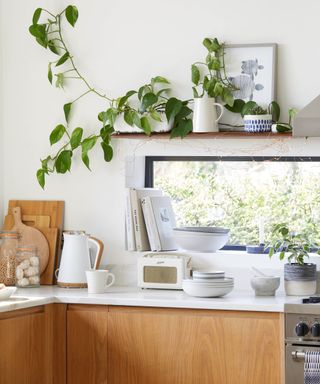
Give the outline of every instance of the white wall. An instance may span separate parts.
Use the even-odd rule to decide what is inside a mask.
[[[318,35],[319,2],[307,0],[303,2],[284,0],[271,0],[260,3],[255,0],[230,1],[206,0],[191,1],[187,0],[149,0],[129,1],[74,0],[81,14],[75,29],[66,27],[68,39],[78,65],[93,83],[112,96],[116,96],[145,82],[152,76],[159,74],[173,80],[176,91],[183,97],[191,97],[189,64],[205,55],[200,41],[206,36],[216,36],[230,43],[278,42],[279,46],[278,87],[278,98],[284,109],[290,106],[301,107],[318,94],[320,89]],[[48,179],[45,192],[40,189],[35,179],[35,172],[39,165],[39,158],[49,152],[48,134],[56,124],[63,121],[62,105],[76,96],[79,85],[70,85],[64,92],[50,86],[46,78],[47,62],[54,57],[36,44],[27,31],[34,10],[38,5],[57,12],[70,2],[62,0],[52,0],[40,1],[2,0],[1,22],[2,30],[0,44],[3,52],[2,89],[4,95],[2,118],[4,133],[4,155],[6,165],[4,175],[3,202],[15,198],[38,199],[62,199],[66,201],[66,228],[85,229],[105,241],[105,262],[121,264],[134,262],[136,256],[123,251],[124,183],[125,155],[192,155],[319,155],[320,140],[210,140],[138,141],[115,140],[115,160],[110,164],[105,164],[100,153],[93,151],[92,173],[87,172],[77,158],[71,174],[63,176],[55,175]],[[97,128],[96,114],[105,106],[95,97],[91,96],[79,104],[72,124],[73,128],[81,124],[90,131]]]

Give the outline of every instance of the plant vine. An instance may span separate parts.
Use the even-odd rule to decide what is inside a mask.
[[[80,80],[87,89],[72,101],[65,104],[63,108],[66,124],[58,124],[50,134],[50,144],[54,145],[64,139],[65,143],[58,149],[54,155],[49,155],[41,161],[41,167],[36,174],[40,187],[45,188],[45,177],[55,172],[63,174],[71,169],[73,154],[77,149],[81,149],[81,158],[86,167],[90,170],[89,151],[99,142],[106,162],[110,162],[113,157],[113,149],[111,145],[112,136],[116,133],[115,124],[118,118],[122,116],[126,124],[132,127],[136,127],[149,136],[152,131],[152,125],[156,122],[162,122],[165,116],[168,123],[172,125],[171,138],[178,137],[182,138],[192,131],[192,121],[190,117],[192,111],[188,106],[189,100],[182,100],[168,96],[170,89],[169,82],[165,77],[159,76],[152,78],[150,82],[141,86],[138,90],[130,90],[122,97],[114,98],[100,92],[90,84],[77,67],[73,56],[66,43],[63,35],[62,22],[64,17],[73,28],[76,24],[79,14],[77,7],[69,4],[62,12],[55,14],[43,8],[37,8],[33,15],[32,24],[29,28],[29,32],[43,48],[48,49],[58,56],[57,60],[48,63],[48,79],[51,85],[55,82],[57,88],[64,88],[66,79]],[[108,105],[106,109],[98,114],[98,119],[101,124],[99,133],[84,137],[84,128],[76,127],[70,133],[69,126],[73,105],[92,92],[98,97],[104,99]],[[44,18],[47,16],[46,22],[39,23],[40,18]],[[66,70],[59,71],[61,66]]]

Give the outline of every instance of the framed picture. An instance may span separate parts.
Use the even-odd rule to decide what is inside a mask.
[[[267,107],[271,101],[275,100],[276,96],[276,71],[277,49],[277,44],[271,43],[268,44],[232,45],[226,45],[225,50],[225,58],[226,72],[230,82],[239,89],[233,93],[235,99],[242,99],[246,101],[253,100],[263,107]],[[223,131],[240,131],[244,130],[243,124],[243,120],[240,114],[233,113],[224,108],[224,112],[219,124],[219,129]]]

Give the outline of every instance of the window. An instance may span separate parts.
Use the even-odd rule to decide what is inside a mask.
[[[178,226],[222,226],[230,229],[230,239],[228,245],[225,249],[242,249],[246,244],[259,244],[259,226],[264,228],[264,242],[268,243],[272,237],[272,226],[277,223],[288,223],[291,229],[301,232],[307,232],[313,241],[319,241],[320,237],[320,157],[302,158],[284,157],[146,157],[145,186],[159,188],[172,198]]]

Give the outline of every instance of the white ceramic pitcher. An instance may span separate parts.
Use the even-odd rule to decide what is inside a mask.
[[[203,97],[201,98],[195,98],[194,101],[193,126],[193,132],[219,132],[218,126],[218,122],[221,118],[223,114],[223,106],[220,104],[215,102],[214,98]],[[217,117],[216,107],[220,108],[220,113],[219,117]]]
[[[82,288],[87,287],[86,275],[85,271],[92,269],[98,269],[100,264],[101,259],[104,246],[101,241],[87,234],[83,231],[65,231],[63,234],[64,242],[59,269],[56,271],[57,277],[57,284],[61,287],[73,287]],[[94,245],[96,249],[96,253],[94,257],[90,258],[90,245]]]

